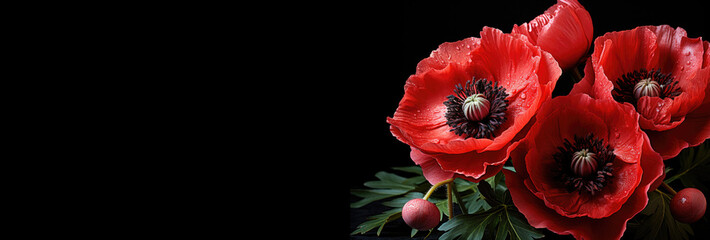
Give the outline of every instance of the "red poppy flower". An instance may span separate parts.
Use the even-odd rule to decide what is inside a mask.
[[[519,33],[527,36],[529,41],[534,44],[553,55],[560,65],[561,69],[567,69],[576,65],[589,48],[593,39],[593,27],[590,14],[575,0],[558,0],[558,3],[550,7],[543,13],[528,23],[524,23],[520,26],[516,25],[512,28],[512,33]]]
[[[648,139],[637,123],[639,116],[631,106],[618,104],[611,100],[593,99],[584,93],[568,96],[556,97],[541,107],[527,136],[510,156],[516,172],[504,170],[507,185],[516,206],[534,228],[546,228],[558,234],[571,234],[578,239],[619,239],[624,233],[627,221],[643,209],[648,201],[647,192],[662,182],[663,164],[661,156],[652,149]]]
[[[512,150],[511,146],[525,135],[523,129],[543,102],[549,99],[561,71],[552,56],[526,41],[522,35],[505,34],[499,30],[486,27],[481,32],[481,38],[468,38],[457,42],[441,44],[430,56],[419,63],[415,74],[410,76],[405,84],[405,94],[392,118],[387,118],[392,134],[398,139],[420,152],[413,152],[413,160],[419,163],[420,153],[435,160],[438,167],[448,174],[459,174],[470,177],[475,181],[491,176],[499,171]],[[431,168],[425,166],[424,171]]]
[[[639,124],[651,140],[652,147],[666,159],[675,157],[684,148],[698,145],[710,137],[710,66],[710,55],[707,41],[703,42],[700,38],[688,38],[684,29],[680,28],[674,29],[667,25],[660,26],[644,26],[625,31],[607,33],[595,40],[593,53],[585,68],[585,77],[573,87],[572,93],[587,93],[594,98],[611,99],[621,103],[634,106],[640,115]]]

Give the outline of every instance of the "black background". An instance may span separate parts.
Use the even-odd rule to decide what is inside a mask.
[[[532,20],[557,2],[552,0],[536,1],[411,1],[391,3],[372,3],[358,2],[340,5],[332,13],[344,19],[341,35],[335,39],[325,40],[335,42],[333,45],[338,54],[343,54],[335,64],[338,77],[333,79],[343,91],[335,94],[345,100],[334,106],[337,118],[331,130],[335,134],[347,133],[346,141],[339,141],[333,149],[337,154],[327,161],[338,162],[337,167],[345,169],[349,189],[362,188],[365,181],[373,180],[376,172],[388,169],[393,166],[409,166],[414,164],[409,158],[409,147],[395,139],[389,131],[389,126],[385,121],[386,117],[393,115],[404,92],[403,87],[408,76],[414,73],[417,63],[426,57],[442,43],[457,41],[471,36],[480,37],[479,31],[485,26],[497,28],[509,33],[514,24],[521,24]],[[588,1],[580,1],[592,17],[595,38],[607,32],[627,30],[644,25],[667,25],[684,28],[691,38],[704,36],[709,40],[707,4],[700,1]],[[346,207],[349,203],[357,199],[345,192],[342,207],[350,213],[350,228],[341,230],[348,233],[363,220],[361,214]],[[559,80],[553,96],[566,95],[572,87],[569,75],[566,71]],[[402,236],[408,238],[407,231]],[[338,179],[346,178],[339,174]],[[547,237],[552,235],[546,231]]]

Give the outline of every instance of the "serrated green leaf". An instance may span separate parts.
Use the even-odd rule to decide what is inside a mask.
[[[423,198],[424,194],[419,192],[410,192],[405,195],[401,197],[388,201],[382,203],[382,205],[390,207],[399,208],[403,207],[409,200],[416,198]]]
[[[421,167],[417,166],[408,166],[404,167],[392,167],[392,169],[404,172],[413,173],[423,176],[422,169],[421,171]]]
[[[710,167],[703,167],[706,166],[710,166],[710,140],[707,140],[698,146],[690,148],[687,148],[680,152],[679,155],[671,160],[678,162],[681,166],[677,169],[677,173],[665,179],[664,182],[668,184],[678,179],[685,180],[686,182],[695,184],[710,180]],[[710,190],[708,187],[702,184],[692,186],[700,189],[701,191],[706,190]],[[699,178],[703,180],[698,182],[694,182],[692,181]]]
[[[494,176],[494,185],[492,185],[495,193],[498,198],[499,202],[504,202],[503,200],[504,193],[507,189],[507,187],[505,184],[505,177],[502,171],[499,172],[499,173]]]
[[[438,230],[446,232],[439,238],[444,240],[455,239],[481,239],[486,232],[496,235],[496,239],[506,239],[509,235],[511,239],[530,240],[544,237],[544,235],[528,224],[523,215],[510,205],[499,205],[486,211],[475,214],[463,215],[459,215],[441,225]]]
[[[499,224],[496,232],[496,236],[495,240],[506,240],[509,233],[509,225],[507,224]]]
[[[491,207],[485,200],[483,196],[480,194],[481,193],[477,191],[468,195],[464,196],[462,201],[464,201],[469,214],[472,214],[478,212],[482,209],[484,211],[490,209]]]
[[[689,239],[689,235],[693,235],[693,231],[690,225],[676,221],[671,214],[670,209],[670,204],[671,196],[657,190],[649,193],[649,201],[646,207],[641,212],[640,216],[636,218],[639,222],[639,226],[634,236],[634,239],[663,239],[682,240]]]
[[[364,198],[350,205],[351,208],[358,208],[368,204],[375,201],[396,196],[404,194],[410,190],[394,189],[352,189],[350,193],[356,196]]]
[[[379,200],[395,197],[417,190],[420,185],[427,181],[422,175],[420,175],[408,178],[403,177],[396,174],[383,171],[381,171],[375,174],[375,176],[378,180],[365,182],[364,185],[370,189],[351,189],[351,194],[363,198],[360,200],[351,204],[351,208],[358,208]],[[409,168],[405,167],[398,169],[403,169],[409,171],[414,171]]]
[[[480,214],[458,215],[440,226],[437,230],[443,231],[447,231],[438,239],[443,240],[460,239],[477,240],[481,240],[485,232],[485,229],[492,220],[497,217],[495,213],[489,213],[485,212]]]
[[[447,199],[436,199],[430,198],[429,200],[435,203],[435,206],[439,209],[440,215],[440,220],[442,220],[444,215],[450,218],[448,208]]]
[[[399,176],[395,174],[382,171],[379,172],[374,175],[381,180],[377,181],[369,181],[364,183],[365,186],[372,188],[383,188],[400,189],[413,190],[416,186],[404,183],[407,179],[403,177]]]
[[[500,202],[496,196],[494,191],[491,187],[487,181],[480,181],[478,185],[478,189],[481,194],[484,198],[484,199],[490,206],[494,207],[499,205],[503,202]]]
[[[391,209],[380,214],[369,217],[367,221],[364,222],[357,226],[356,230],[351,233],[351,235],[359,234],[363,234],[377,227],[378,229],[377,235],[379,236],[380,233],[385,224],[396,219],[400,218],[402,210],[400,207],[399,209]]]
[[[474,191],[477,185],[476,183],[465,180],[458,178],[454,180],[455,185],[458,192],[463,192],[471,190]]]
[[[536,239],[544,237],[544,235],[528,224],[528,223],[524,216],[520,212],[510,210],[510,208],[506,208],[505,214],[501,217],[508,222],[502,220],[503,224],[508,224],[509,231],[508,232],[511,237],[511,239],[528,240]]]
[[[382,204],[394,208],[373,216],[367,218],[367,220],[359,225],[356,230],[351,233],[351,235],[360,233],[362,234],[377,228],[377,235],[380,234],[386,223],[401,217],[401,210],[403,205],[408,201],[414,198],[422,198],[424,193],[418,192],[431,186],[422,175],[421,169],[416,166],[408,167],[396,167],[392,169],[404,172],[417,174],[412,177],[404,177],[397,174],[383,171],[376,173],[375,176],[378,180],[365,182],[364,185],[369,189],[350,189],[352,195],[363,198],[358,201],[351,203],[350,208],[359,208],[375,201],[392,198],[392,200],[383,202]]]

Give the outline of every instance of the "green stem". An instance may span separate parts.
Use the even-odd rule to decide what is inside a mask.
[[[423,198],[424,200],[428,200],[428,199],[434,191],[435,190],[439,187],[445,184],[447,184],[451,182],[453,182],[454,179],[452,178],[440,182],[436,184],[431,187]]]
[[[670,196],[674,196],[678,193],[675,190],[666,183],[664,182],[662,182],[661,186],[673,195]]]

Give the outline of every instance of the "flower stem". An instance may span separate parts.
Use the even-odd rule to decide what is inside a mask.
[[[453,182],[454,179],[452,178],[445,180],[438,183],[432,186],[423,198],[424,200],[428,200],[428,199],[434,191],[434,190],[443,185],[448,183]]]
[[[662,182],[661,186],[670,193],[673,194],[670,196],[673,196],[677,194],[677,192],[667,184],[664,182]]]

